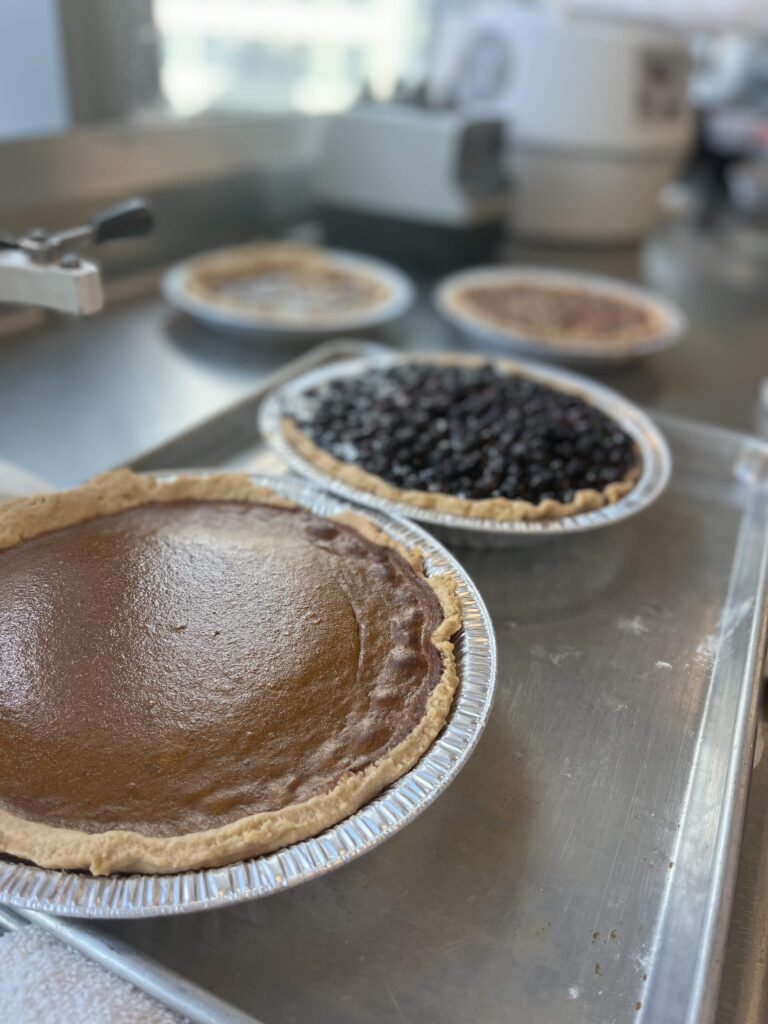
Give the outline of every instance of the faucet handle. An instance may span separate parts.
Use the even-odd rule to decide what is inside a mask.
[[[90,222],[93,243],[98,244],[122,238],[138,237],[147,234],[152,230],[154,223],[153,215],[146,202],[139,198],[132,198],[109,208],[94,216]]]
[[[0,301],[46,307],[72,313],[86,314],[95,312],[103,306],[103,290],[98,266],[80,257],[75,250],[90,244],[98,244],[121,238],[136,237],[148,233],[153,228],[153,217],[147,204],[142,199],[130,199],[95,215],[89,223],[62,230],[52,234],[38,227],[17,238],[0,233]]]

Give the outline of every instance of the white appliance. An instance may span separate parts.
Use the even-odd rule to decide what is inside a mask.
[[[692,113],[686,96],[690,62],[687,46],[671,32],[633,25],[594,22],[521,12],[510,17],[514,70],[510,99],[516,141],[511,158],[517,189],[512,223],[520,234],[554,239],[603,242],[633,239],[643,235],[659,216],[658,198],[661,188],[673,178],[689,147],[692,135]]]
[[[658,193],[674,177],[692,137],[692,114],[687,95],[690,60],[686,42],[676,31],[623,22],[567,16],[556,10],[495,5],[469,14],[453,14],[440,34],[433,66],[433,89],[445,97],[448,91],[459,97],[473,93],[458,83],[478,80],[478,67],[488,65],[488,54],[493,53],[496,71],[494,95],[486,88],[481,107],[504,111],[513,126],[510,159],[514,182],[514,202],[510,221],[517,232],[528,237],[579,242],[631,240],[645,233],[659,214]],[[469,98],[468,110],[478,104]]]
[[[505,169],[505,126],[501,118],[403,103],[377,103],[367,101],[329,120],[318,173],[317,194],[332,243],[368,249],[396,259],[404,255],[419,263],[477,255],[497,241],[510,205],[510,184]]]

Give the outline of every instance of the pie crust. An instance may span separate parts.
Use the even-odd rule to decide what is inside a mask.
[[[355,488],[392,501],[401,502],[418,508],[434,510],[455,516],[499,521],[530,521],[561,518],[595,510],[615,503],[632,490],[640,476],[640,466],[632,467],[621,481],[614,482],[601,489],[581,489],[576,491],[571,501],[563,502],[548,498],[536,504],[528,501],[501,497],[482,499],[465,499],[445,493],[402,489],[352,463],[342,462],[320,447],[299,426],[295,419],[285,416],[281,422],[283,435],[290,445],[317,469]]]
[[[419,576],[425,579],[437,597],[444,616],[430,638],[441,658],[442,672],[427,700],[425,713],[408,735],[376,761],[359,771],[348,771],[331,789],[280,809],[251,814],[221,827],[174,836],[154,835],[119,829],[94,833],[32,821],[0,808],[0,850],[48,868],[88,869],[96,875],[124,872],[166,873],[227,864],[248,857],[266,853],[315,834],[349,816],[412,767],[428,749],[445,724],[459,682],[451,639],[461,626],[460,607],[453,582],[445,575],[426,577],[420,552],[393,541],[364,517],[352,512],[333,517],[373,542],[396,549]],[[288,509],[299,507],[273,491],[255,486],[247,475],[180,476],[166,481],[122,470],[104,475],[70,491],[18,500],[0,509],[0,551],[54,530],[146,504],[185,501],[259,503]]]

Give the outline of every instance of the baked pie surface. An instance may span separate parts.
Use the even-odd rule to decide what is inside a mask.
[[[195,296],[233,310],[259,315],[267,322],[292,326],[310,326],[375,309],[391,297],[390,288],[363,270],[354,270],[339,264],[321,248],[287,243],[262,243],[211,255],[190,270],[186,288]]]
[[[240,476],[181,477],[166,483],[120,471],[63,494],[16,501],[0,511],[0,850],[47,867],[87,868],[96,874],[124,871],[166,872],[233,862],[312,835],[347,816],[414,765],[444,725],[457,683],[451,638],[459,626],[458,604],[449,579],[424,577],[418,552],[401,548],[360,515],[320,518]]]
[[[603,343],[608,347],[635,344],[657,336],[665,328],[665,320],[655,308],[613,294],[591,291],[572,286],[498,281],[485,284],[466,285],[452,292],[449,301],[456,310],[506,331],[546,342],[568,344]]]

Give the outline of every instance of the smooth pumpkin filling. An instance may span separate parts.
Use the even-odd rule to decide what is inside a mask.
[[[423,715],[427,699],[441,674],[441,658],[430,637],[443,616],[437,596],[395,550],[375,544],[350,527],[301,511],[236,502],[183,501],[139,506],[44,534],[0,552],[0,807],[28,820],[90,832],[128,828],[148,835],[169,836],[217,827],[256,812],[274,810],[331,789],[341,776],[369,765],[406,737]]]

